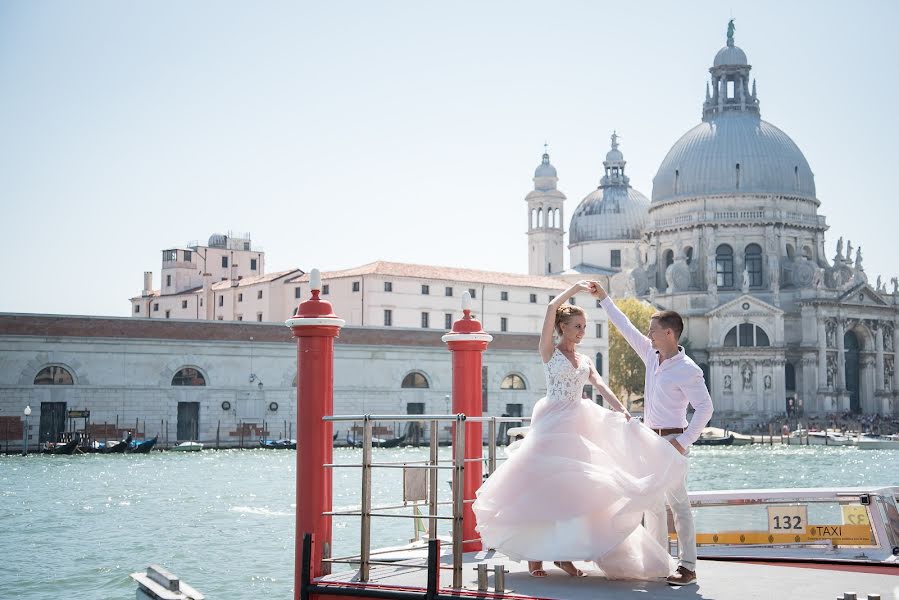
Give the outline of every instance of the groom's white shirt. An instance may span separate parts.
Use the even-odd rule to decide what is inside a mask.
[[[653,349],[649,338],[639,331],[615,305],[609,295],[599,303],[606,311],[609,318],[646,365],[644,413],[644,424],[655,429],[684,427],[685,431],[676,439],[684,449],[697,440],[713,414],[712,402],[704,381],[701,369],[680,348],[678,354],[659,364],[658,352]],[[692,405],[695,412],[689,424],[686,418],[688,404]]]

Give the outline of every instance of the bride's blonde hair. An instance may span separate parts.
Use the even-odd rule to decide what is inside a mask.
[[[557,308],[555,316],[555,333],[560,336],[562,335],[561,328],[561,323],[567,323],[575,316],[580,315],[586,317],[586,313],[582,307],[566,303]]]

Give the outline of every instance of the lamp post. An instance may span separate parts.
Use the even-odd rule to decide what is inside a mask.
[[[26,456],[28,447],[28,421],[32,411],[30,405],[26,405],[24,412],[23,444],[23,449],[22,456]]]

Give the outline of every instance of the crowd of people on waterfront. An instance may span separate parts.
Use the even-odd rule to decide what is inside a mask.
[[[756,422],[748,431],[741,431],[748,434],[767,435],[772,432],[776,435],[801,429],[807,429],[811,431],[819,431],[828,430],[843,433],[866,433],[880,435],[888,435],[899,433],[899,417],[877,413],[873,414],[859,414],[848,411],[829,413],[822,415],[781,414],[766,420]],[[735,423],[725,425],[726,429],[740,431],[740,427]]]

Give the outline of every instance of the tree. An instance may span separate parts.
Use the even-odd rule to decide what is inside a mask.
[[[643,397],[645,378],[645,366],[642,360],[614,326],[610,326],[609,341],[609,385],[616,394],[629,402],[635,397]],[[648,331],[651,316],[657,310],[651,305],[634,297],[616,301],[616,305],[629,319],[636,328],[643,332]]]

